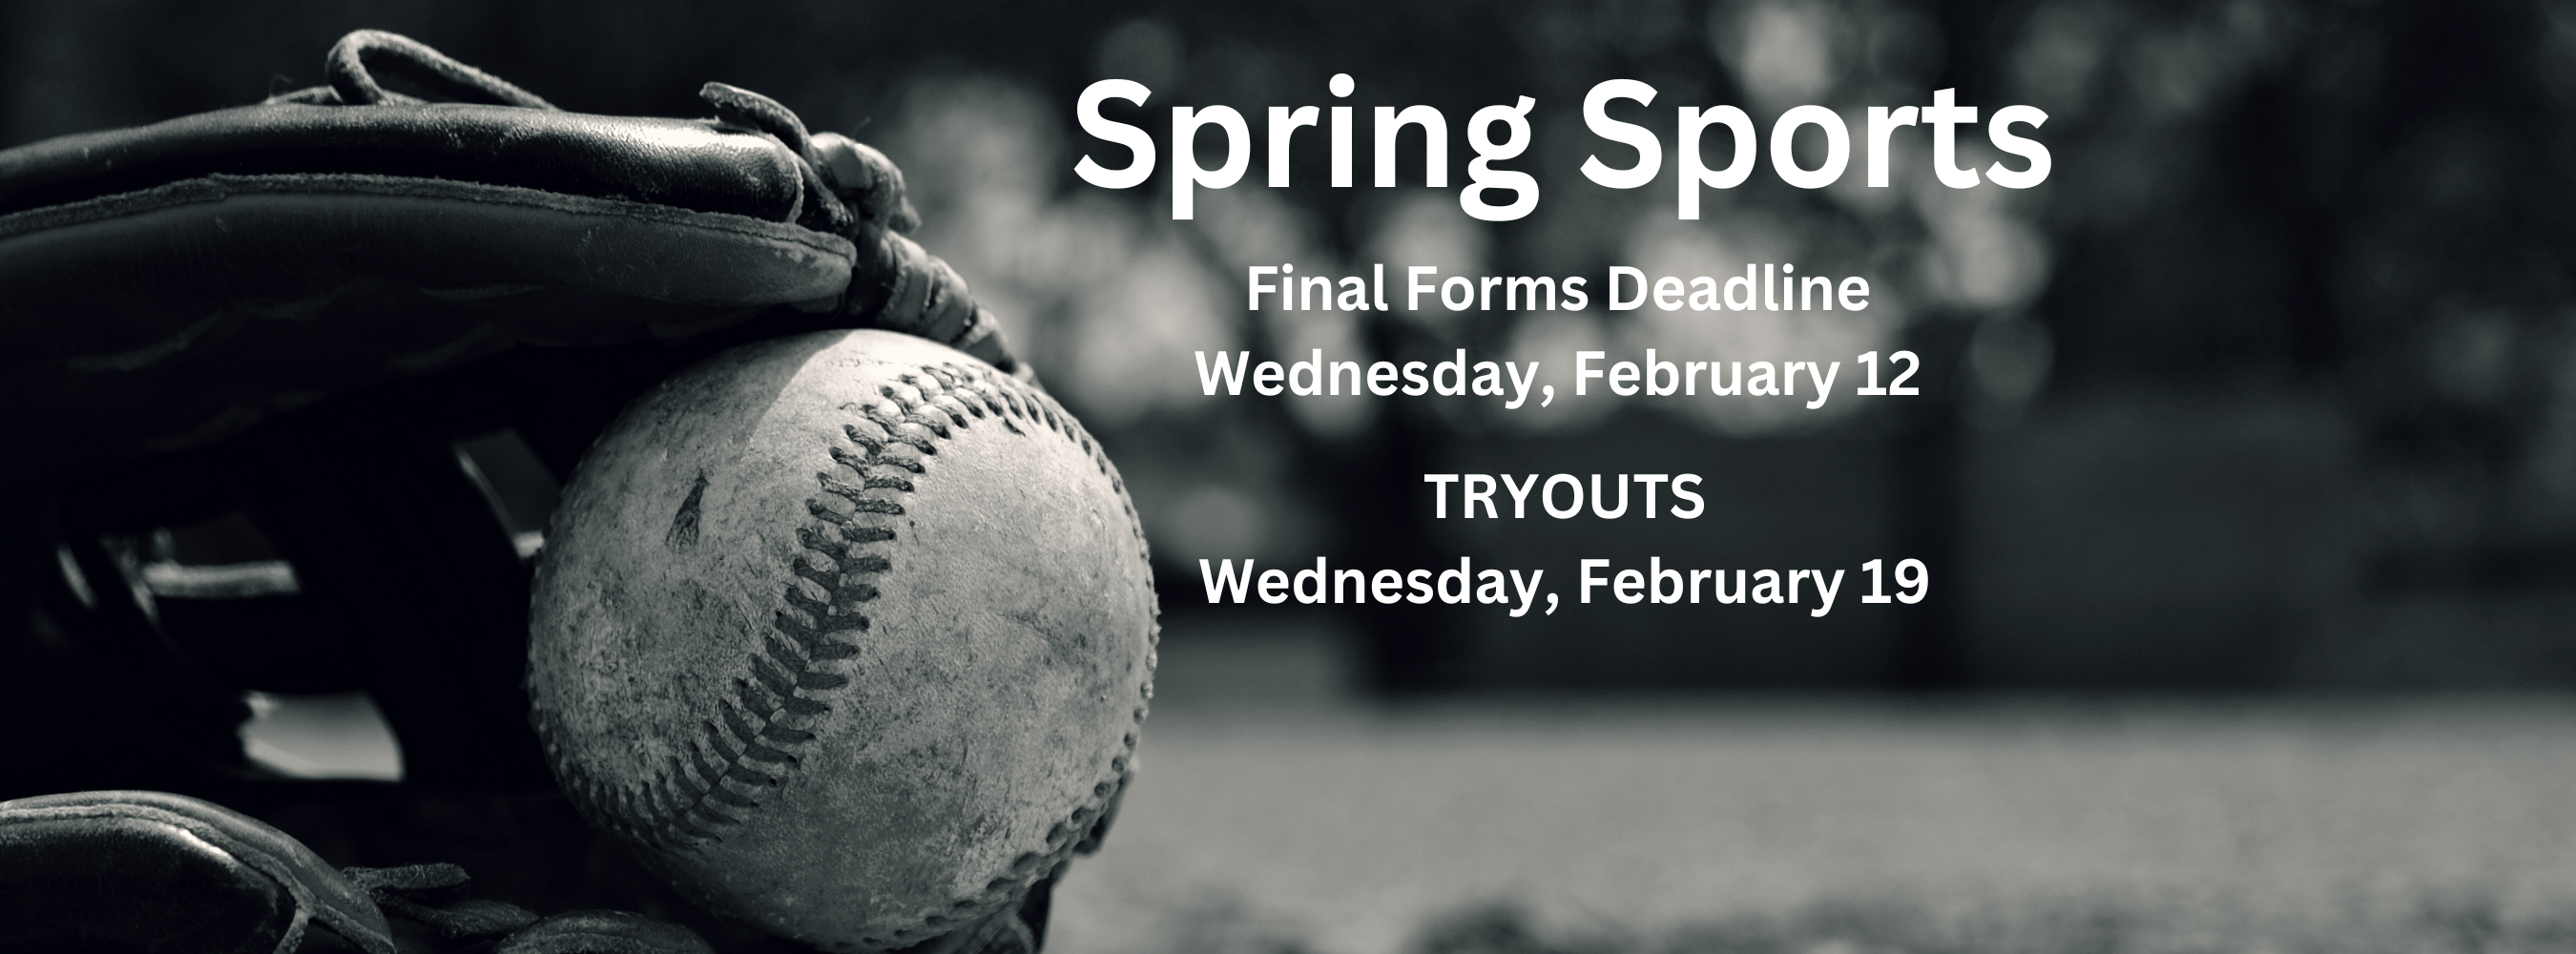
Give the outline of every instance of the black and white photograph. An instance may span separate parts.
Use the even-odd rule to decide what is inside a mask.
[[[2557,0],[1706,0],[1075,3],[0,0],[0,953],[95,954],[2487,954],[2576,950],[2576,4]]]

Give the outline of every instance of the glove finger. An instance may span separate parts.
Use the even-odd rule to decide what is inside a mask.
[[[836,133],[824,132],[810,136],[810,158],[830,174],[838,192],[867,220],[897,232],[910,233],[919,227],[919,216],[909,201],[904,178],[899,168],[879,150]]]
[[[882,233],[872,247],[864,247],[850,284],[849,312],[872,326],[919,336],[963,350],[1006,372],[1022,373],[1022,365],[1010,354],[994,316],[975,301],[965,280],[942,260],[930,254],[908,238],[890,231]]]

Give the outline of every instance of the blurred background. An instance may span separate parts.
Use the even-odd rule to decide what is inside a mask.
[[[1427,0],[1210,4],[264,2],[14,1],[0,8],[0,146],[239,104],[320,81],[321,50],[352,27],[402,31],[579,112],[698,116],[701,81],[749,87],[887,151],[908,173],[927,248],[951,261],[1123,469],[1153,543],[1166,623],[1158,710],[1123,833],[1059,895],[1056,948],[1069,951],[2514,950],[2576,947],[2576,715],[2559,696],[2576,682],[2576,179],[2576,3],[1795,0],[1457,4]],[[1164,106],[1230,104],[1259,121],[1270,105],[1436,105],[1449,117],[1452,183],[1463,182],[1468,115],[1531,95],[1536,214],[1502,225],[1467,218],[1452,188],[1323,188],[1322,135],[1296,143],[1299,187],[1200,191],[1196,220],[1170,220],[1169,155],[1145,186],[1111,192],[1075,179],[1078,156],[1120,165],[1125,150],[1081,135],[1071,105],[1086,84],[1117,76],[1152,88],[1146,108],[1108,111],[1162,137]],[[1583,128],[1582,95],[1612,77],[1655,85],[1656,105],[1622,112],[1672,143],[1671,106],[1740,104],[1763,130],[1789,106],[1925,105],[1936,88],[1983,109],[2038,105],[2055,170],[2038,189],[1940,187],[1920,146],[1898,149],[1892,188],[1793,189],[1765,171],[1676,222],[1672,163],[1645,189],[1606,190],[1578,174],[1586,155],[1628,156]],[[1455,350],[1560,364],[1576,349],[1771,360],[1910,350],[1924,357],[1921,397],[1785,410],[1751,402],[1578,400],[1502,413],[1489,400],[1204,398],[1192,352],[1438,361]],[[1364,567],[1539,566],[1570,577],[1576,555],[1694,566],[1834,566],[1922,558],[1936,582],[1921,605],[1839,603],[1831,616],[1609,603],[1513,620],[1490,608],[1204,606],[1199,559],[1310,563]],[[1446,275],[1725,274],[1752,260],[1870,279],[1874,306],[1862,313],[1246,312],[1243,266],[1294,261],[1303,275],[1433,263]],[[1434,521],[1423,472],[1699,472],[1711,510],[1694,521]],[[272,721],[255,745],[330,744],[351,720]],[[540,513],[555,476],[536,472],[511,485]],[[1993,162],[1983,135],[1962,131],[1962,165]],[[1347,102],[1324,90],[1343,71],[1359,85]]]

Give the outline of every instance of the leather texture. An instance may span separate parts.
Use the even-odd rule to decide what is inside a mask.
[[[462,946],[491,941],[528,927],[539,919],[533,913],[508,902],[467,896],[462,892],[470,878],[461,866],[444,862],[385,868],[350,867],[343,873],[397,925],[397,938],[426,939]]]
[[[44,796],[0,803],[0,953],[94,950],[283,954],[296,950],[310,922],[318,921],[367,954],[395,954],[388,923],[366,895],[306,847],[272,827],[208,802],[160,792],[106,791]]]
[[[72,367],[137,371],[181,350],[168,339],[205,316],[207,304],[241,302],[272,315],[360,280],[407,284],[444,293],[463,309],[533,287],[574,288],[667,303],[733,308],[832,298],[846,285],[854,251],[846,239],[785,224],[627,201],[567,195],[523,188],[369,175],[210,176],[0,219],[0,354],[45,353]],[[630,337],[625,314],[533,314],[512,326],[520,340],[549,344],[582,344]],[[45,320],[75,313],[85,320]]]
[[[49,464],[186,449],[228,438],[277,412],[376,381],[442,372],[521,345],[587,346],[690,339],[786,303],[837,300],[854,270],[849,240],[785,223],[511,187],[374,176],[219,176],[0,218],[0,410],[0,439],[62,451],[34,463]]]
[[[871,290],[924,282],[889,270],[933,266],[888,226],[910,225],[898,175],[880,154],[831,134],[809,137],[791,111],[755,93],[709,84],[716,119],[610,117],[567,112],[398,36],[360,30],[333,49],[334,86],[135,128],[83,133],[0,151],[0,444],[48,449],[14,482],[44,486],[85,468],[222,442],[283,411],[377,382],[441,373],[523,345],[555,347],[686,341],[754,319],[827,315],[837,324],[952,325],[990,361],[1011,362],[992,329],[952,274],[925,276],[947,296],[913,294],[915,313],[898,312],[881,292],[859,313],[845,294],[859,275]],[[429,103],[377,87],[368,67],[448,76],[448,93],[521,104]],[[842,204],[840,177],[860,214]]]
[[[718,83],[700,90],[716,119],[651,119],[574,114],[399,36],[359,30],[327,56],[329,84],[250,106],[0,150],[0,445],[20,452],[0,474],[0,509],[69,553],[81,580],[114,580],[121,571],[103,541],[243,510],[297,568],[296,644],[361,648],[328,674],[372,693],[401,737],[408,776],[418,786],[542,784],[544,770],[518,692],[527,580],[515,541],[490,533],[488,500],[461,478],[454,441],[507,427],[561,475],[630,396],[697,358],[748,341],[829,329],[882,328],[932,338],[1033,384],[961,277],[900,233],[916,226],[900,173],[882,153],[833,132],[810,133],[782,103]],[[386,914],[405,932],[482,937],[525,916],[405,885],[373,901],[275,830],[175,796],[114,792],[0,804],[0,915],[0,952],[10,940],[127,928],[169,931],[163,950],[285,950],[317,918],[372,954],[387,953]],[[189,663],[185,613],[156,613],[147,594],[100,600],[54,582],[37,589],[49,613],[127,687],[130,739],[184,740],[191,768],[169,778],[120,776],[123,749],[80,743],[47,756],[85,784],[18,788],[189,787],[239,767],[237,686]],[[1042,939],[1046,881],[1021,902],[1020,935]],[[376,71],[414,81],[413,91],[468,102],[430,103],[378,85]],[[198,899],[133,916],[135,897]],[[55,871],[85,871],[86,883],[44,880]],[[450,591],[421,601],[422,578]]]
[[[0,215],[214,175],[360,174],[447,180],[646,203],[781,222],[793,221],[805,196],[798,156],[771,136],[710,120],[617,117],[468,103],[387,104],[359,107],[266,103],[194,115],[140,127],[72,135],[0,152]]]

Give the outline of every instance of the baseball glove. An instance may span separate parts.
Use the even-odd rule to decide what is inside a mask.
[[[373,382],[452,369],[518,345],[584,345],[687,340],[782,308],[927,336],[1015,371],[990,314],[975,305],[955,273],[901,234],[916,223],[898,170],[880,152],[833,133],[810,134],[790,110],[758,94],[713,82],[700,91],[718,118],[688,121],[572,114],[402,36],[363,30],[344,38],[327,57],[329,84],[241,107],[136,128],[69,136],[0,152],[0,339],[10,443],[70,452],[74,464],[213,444],[274,413]],[[369,63],[460,100],[434,103],[385,89]]]
[[[627,399],[704,355],[752,339],[826,328],[875,327],[921,335],[1028,377],[956,272],[902,234],[917,224],[900,172],[881,152],[834,133],[814,133],[777,101],[716,82],[700,90],[715,118],[680,120],[575,114],[400,35],[360,30],[330,49],[324,86],[154,125],[70,136],[0,151],[0,442],[16,463],[0,475],[0,715],[13,755],[0,766],[0,799],[76,789],[150,788],[204,795],[239,807],[281,803],[241,754],[242,691],[368,691],[401,743],[407,783],[447,791],[551,791],[522,693],[530,555],[544,516],[504,499],[495,470],[563,476]],[[1026,909],[1042,934],[1044,886]]]

